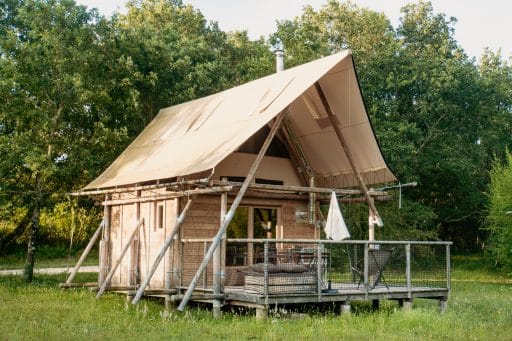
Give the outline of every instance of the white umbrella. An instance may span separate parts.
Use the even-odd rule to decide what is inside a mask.
[[[349,232],[343,218],[336,196],[335,192],[333,190],[331,197],[329,209],[326,222],[324,229],[327,237],[333,240],[341,240],[350,238]]]

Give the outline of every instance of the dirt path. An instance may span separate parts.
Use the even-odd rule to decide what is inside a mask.
[[[34,273],[45,274],[55,274],[66,273],[66,272],[70,273],[73,269],[75,267],[71,267],[68,269],[64,267],[60,267],[62,268],[46,268],[34,269]],[[23,273],[23,269],[14,269],[10,270],[0,270],[0,275],[22,275]],[[99,272],[99,267],[97,266],[81,266],[78,272]]]

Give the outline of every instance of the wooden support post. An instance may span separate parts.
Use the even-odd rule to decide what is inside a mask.
[[[268,300],[269,288],[269,247],[268,242],[265,242],[264,245],[264,293]]]
[[[222,236],[221,245],[215,251],[213,257],[213,291],[214,295],[220,295],[224,290],[225,257],[226,241],[226,233]],[[220,197],[221,203],[220,218],[221,224],[223,221],[226,213],[227,207],[227,192],[223,192]],[[221,316],[222,301],[217,299],[213,301],[213,315],[215,319]],[[227,180],[227,178],[223,178],[222,180]]]
[[[368,240],[370,241],[374,241],[375,239],[375,230],[374,232],[375,224],[375,217],[371,209],[369,209],[368,227],[369,229],[368,236]],[[372,197],[370,197],[370,200],[373,204],[374,200]]]
[[[102,237],[100,241],[100,246],[99,250],[100,254],[99,260],[100,266],[98,277],[98,284],[103,283],[110,269],[111,261],[111,255],[110,253],[111,249],[110,232],[111,228],[110,226],[111,210],[111,206],[104,206],[104,215],[103,220],[104,224]],[[111,197],[107,194],[106,200]]]
[[[443,314],[447,312],[448,308],[448,299],[447,297],[443,297],[443,298],[439,300],[439,310],[440,314]]]
[[[380,304],[380,300],[378,299],[373,299],[372,302],[372,310],[375,311],[379,309]]]
[[[267,319],[269,310],[268,306],[264,306],[260,307],[256,307],[256,319],[259,320],[263,320]]]
[[[122,250],[121,254],[112,268],[107,275],[107,276],[101,285],[96,297],[98,299],[100,298],[106,289],[110,282],[115,272],[119,266],[126,252],[132,243],[132,241],[138,233],[140,227],[143,223],[144,219],[140,219],[139,221],[138,219],[136,226],[129,239]]]
[[[260,151],[252,165],[250,170],[238,194],[226,215],[222,225],[212,242],[212,244],[189,286],[182,301],[180,303],[178,310],[182,312],[190,299],[199,279],[199,278],[206,268],[212,257],[213,253],[220,243],[222,237],[226,231],[227,227],[233,218],[234,214],[251,182],[253,181],[256,171],[260,164],[285,115],[285,110],[277,116],[268,136],[267,137]]]
[[[254,239],[254,207],[248,207],[248,234],[247,238],[250,239]],[[252,266],[255,260],[254,245],[254,243],[250,242],[248,243],[247,244],[247,264],[245,265]]]
[[[73,270],[67,279],[65,283],[66,284],[70,284],[73,280],[81,266],[99,237],[103,229],[104,224],[104,220],[103,219],[98,228],[93,235],[91,239],[86,247],[83,252],[77,263],[73,269]]]
[[[402,309],[405,311],[411,311],[412,309],[413,303],[413,299],[411,298],[406,298],[408,299],[404,299],[402,303]]]
[[[317,246],[316,255],[317,284],[317,291],[318,299],[319,303],[321,301],[322,291],[322,281],[323,283],[322,276],[322,261],[323,263],[322,254],[322,244],[318,242]]]
[[[136,286],[140,280],[139,267],[139,254],[140,256],[139,250],[141,245],[138,234],[136,234],[132,242],[132,245],[130,249],[130,256],[129,275],[128,282],[129,286]],[[133,204],[134,206],[137,220],[140,220],[141,210],[140,211],[141,205],[140,201]],[[131,302],[133,298],[133,292],[130,292],[126,297],[128,302]],[[136,193],[136,197],[139,198],[141,197],[141,191],[137,189]]]
[[[351,311],[351,307],[350,302],[346,301],[341,303],[340,314],[349,314]]]
[[[411,294],[412,281],[411,280],[411,247],[410,243],[405,245],[406,259],[406,281],[408,296],[409,300],[412,297]]]
[[[309,193],[309,219],[309,223],[311,224],[315,224],[316,220],[316,216],[315,212],[316,208],[316,194],[314,193]],[[314,176],[310,176],[309,183],[310,187],[314,188],[315,186],[315,178]]]
[[[172,250],[170,254],[172,259],[172,263],[171,286],[175,288],[181,286],[181,281],[182,261],[183,249],[182,251],[183,246],[181,242],[181,235],[182,233],[180,228],[180,232],[178,232],[174,238],[174,242],[171,245],[171,250]],[[176,216],[180,209],[182,200],[179,198],[175,198],[176,204]]]
[[[447,244],[446,247],[446,273],[447,289],[450,290],[451,290],[451,259],[450,248],[450,244]]]
[[[364,284],[365,298],[366,300],[368,295],[369,281],[369,273],[368,269],[369,263],[369,244],[367,243],[365,244],[364,245]]]
[[[151,279],[158,267],[167,250],[172,243],[176,234],[178,233],[188,211],[194,198],[190,198],[184,208],[182,212],[176,220],[175,226],[171,232],[166,239],[162,248],[159,253],[155,259],[151,268],[146,275],[137,292],[131,303],[135,305],[138,303]]]
[[[375,206],[370,197],[369,192],[363,179],[355,164],[354,159],[348,146],[341,130],[338,124],[335,116],[319,83],[315,82],[315,87],[324,107],[326,111],[330,121],[347,158],[361,189],[363,193],[362,193],[366,199],[371,210],[380,223],[381,219],[377,210]]]

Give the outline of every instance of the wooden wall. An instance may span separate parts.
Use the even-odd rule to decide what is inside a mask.
[[[118,258],[123,247],[132,233],[138,219],[143,218],[144,222],[139,233],[138,238],[132,245],[122,261],[112,280],[112,285],[132,285],[141,282],[163,245],[166,237],[174,227],[176,216],[186,203],[186,198],[161,201],[164,206],[164,226],[160,229],[156,224],[156,206],[159,202],[152,202],[137,204],[129,204],[112,206],[110,213],[111,228],[110,263],[114,264]],[[180,286],[188,286],[203,259],[204,255],[210,244],[202,242],[195,243],[174,243],[160,264],[150,283],[150,288],[164,288],[168,277],[171,287]],[[206,195],[195,197],[179,233],[180,240],[187,239],[211,239],[218,231],[220,224],[220,194],[218,195]],[[312,224],[296,221],[296,211],[307,210],[307,202],[302,201],[254,198],[244,198],[240,206],[268,207],[277,208],[279,217],[276,231],[277,239],[288,238],[315,239],[317,232]],[[199,280],[199,286],[212,284],[212,266],[211,261],[204,276]],[[138,194],[134,192],[113,196],[112,199],[132,198]],[[233,197],[228,198],[228,209],[231,204]],[[139,193],[143,196],[149,193]]]

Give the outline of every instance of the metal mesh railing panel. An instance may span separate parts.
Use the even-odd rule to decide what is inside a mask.
[[[449,288],[449,260],[447,263],[447,244],[433,243],[395,242],[368,243],[362,242],[303,241],[259,240],[228,240],[225,251],[224,282],[226,287],[238,287],[249,293],[268,295],[293,294],[326,294],[354,290],[380,291],[409,290],[413,288]],[[204,241],[198,242],[187,242],[183,244],[182,283],[187,286],[196,272],[210,244]],[[198,283],[198,287],[206,289],[212,287],[213,274],[211,261]]]

